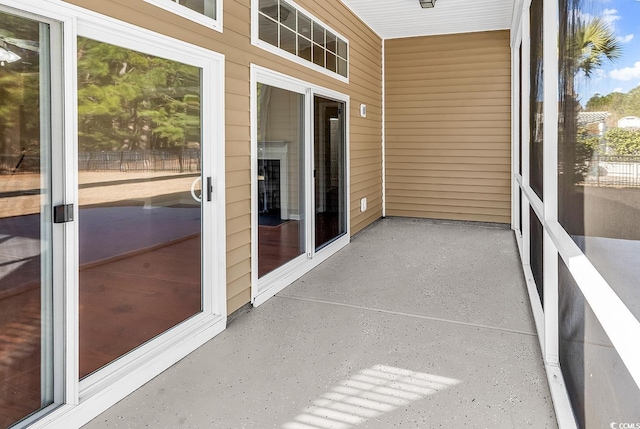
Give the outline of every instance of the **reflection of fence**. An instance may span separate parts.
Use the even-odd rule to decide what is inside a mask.
[[[183,150],[150,150],[103,152],[79,152],[78,157],[78,167],[80,171],[134,171],[139,172],[160,171],[183,172],[197,172],[201,170],[200,149],[185,149]],[[36,155],[0,155],[0,174],[36,173],[40,171],[40,157]]]
[[[175,150],[177,151],[163,150],[145,150],[110,152],[81,152],[78,156],[78,167],[80,171],[135,171],[139,172],[156,171],[193,172],[200,171],[201,167],[200,151],[197,149]]]
[[[589,170],[584,182],[589,185],[602,186],[625,187],[640,187],[640,156],[615,156],[611,155],[603,156],[594,155],[589,164]]]

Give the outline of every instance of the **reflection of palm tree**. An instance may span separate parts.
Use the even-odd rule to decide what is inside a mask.
[[[576,72],[582,71],[588,79],[591,77],[594,70],[600,68],[605,60],[613,61],[620,57],[622,53],[622,47],[608,23],[598,16],[586,22],[583,21],[579,23],[576,29],[574,41],[574,52],[577,54],[575,60]]]
[[[581,109],[575,89],[575,82],[578,77],[582,73],[586,79],[590,79],[596,71],[602,67],[605,61],[614,61],[622,55],[622,47],[610,26],[601,16],[587,20],[574,11],[579,9],[581,0],[569,0],[565,3],[567,20],[561,23],[561,34],[565,35],[564,41],[561,37],[561,55],[560,60],[561,68],[562,108],[561,145],[562,159],[565,166],[566,179],[573,183],[578,183],[583,179],[585,163],[592,157],[592,149],[583,147],[577,142],[578,132],[578,113]]]
[[[601,17],[586,19],[578,11],[583,9],[584,0],[561,0],[560,36],[560,107],[559,160],[562,164],[560,181],[561,203],[564,207],[560,208],[559,214],[568,218],[560,221],[571,229],[570,233],[580,235],[584,234],[584,204],[582,192],[575,185],[583,180],[587,165],[593,154],[593,149],[578,142],[578,113],[581,109],[575,83],[579,79],[588,80],[608,61],[613,62],[622,55],[622,47],[610,25]]]

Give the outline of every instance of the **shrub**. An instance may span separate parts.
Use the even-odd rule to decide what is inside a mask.
[[[611,148],[616,155],[640,155],[640,130],[620,128],[614,128],[609,130],[605,133],[605,137],[608,147]]]

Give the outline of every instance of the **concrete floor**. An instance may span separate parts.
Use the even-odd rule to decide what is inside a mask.
[[[391,218],[380,221],[355,236],[350,245],[260,307],[247,310],[232,319],[226,331],[89,423],[85,428],[282,428],[286,429],[409,428],[557,428],[513,233],[505,228],[488,225]]]

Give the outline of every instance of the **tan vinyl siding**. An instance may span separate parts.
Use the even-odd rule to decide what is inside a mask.
[[[227,304],[229,314],[250,301],[251,274],[250,167],[250,64],[256,64],[319,85],[347,94],[351,97],[350,156],[352,165],[351,176],[351,233],[355,233],[382,216],[382,152],[381,147],[382,131],[382,40],[338,0],[315,1],[311,0],[295,0],[299,5],[336,30],[349,40],[350,83],[344,83],[251,45],[250,0],[224,0],[223,33],[209,29],[140,0],[72,0],[68,2],[211,50],[225,55],[226,156],[227,274]],[[367,118],[359,118],[359,103],[367,104],[368,111]],[[368,198],[368,211],[360,213],[360,200],[363,196]]]
[[[510,117],[511,113],[509,31],[488,32],[385,40],[386,134],[386,215],[510,223]]]

